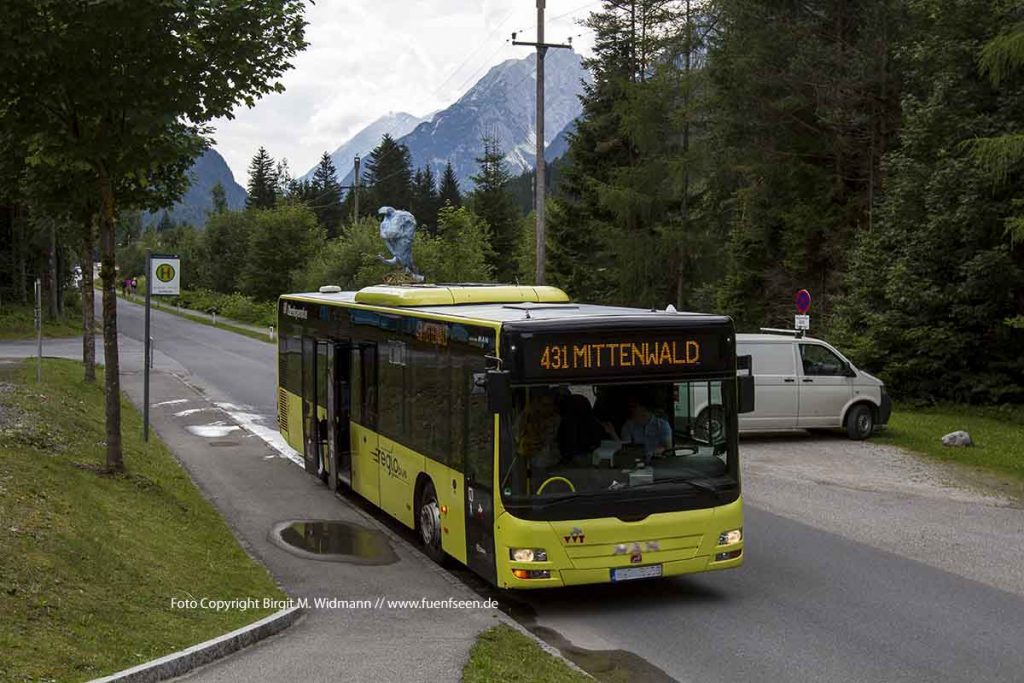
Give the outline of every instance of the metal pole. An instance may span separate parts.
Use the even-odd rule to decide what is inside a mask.
[[[147,249],[146,258],[146,286],[144,348],[144,396],[143,437],[144,441],[148,441],[149,427],[150,385],[150,368],[151,340],[150,336],[151,326],[151,309],[152,269],[151,265],[152,256],[151,251]]]
[[[41,309],[42,301],[42,286],[40,278],[36,278],[34,284],[35,309],[34,314],[37,339],[37,370],[36,375],[37,383],[41,383],[42,344],[42,313]]]
[[[537,285],[543,285],[545,281],[546,242],[545,237],[545,197],[544,128],[544,84],[545,78],[544,59],[547,48],[544,44],[544,18],[545,0],[537,0],[537,39],[536,76],[536,157],[535,165],[536,229],[536,268],[535,279]]]
[[[360,169],[361,159],[357,154],[354,158],[354,178],[352,191],[353,193],[353,223],[359,220],[359,198],[360,176]]]

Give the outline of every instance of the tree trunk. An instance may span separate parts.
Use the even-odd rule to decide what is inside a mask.
[[[50,320],[57,320],[60,314],[58,302],[58,271],[57,252],[56,229],[56,221],[52,219],[47,219],[49,226],[49,254],[48,263],[49,315]]]
[[[119,365],[117,329],[116,264],[113,185],[105,169],[100,169],[99,175],[100,210],[99,217],[99,232],[101,252],[101,275],[103,291],[102,303],[105,375],[106,443],[106,466],[109,471],[119,472],[124,470],[121,436]]]
[[[81,291],[82,296],[83,352],[84,380],[89,384],[95,383],[95,333],[93,259],[94,243],[93,218],[90,214],[85,220],[83,226],[83,237],[81,261],[82,272]]]

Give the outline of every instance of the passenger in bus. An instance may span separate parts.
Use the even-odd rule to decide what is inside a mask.
[[[562,462],[567,464],[588,463],[591,454],[605,437],[605,431],[595,415],[589,399],[585,396],[571,393],[567,390],[560,396],[558,404],[561,420],[558,431],[558,442]]]
[[[548,477],[547,471],[558,465],[561,459],[558,443],[558,434],[561,421],[556,394],[548,389],[538,389],[533,392],[521,414],[516,430],[518,453],[526,460],[531,485],[534,490]]]

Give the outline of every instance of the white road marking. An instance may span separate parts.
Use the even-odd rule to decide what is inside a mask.
[[[174,414],[175,417],[182,417],[211,409],[205,406],[201,408],[196,408],[183,410],[175,413]]]
[[[164,401],[153,404],[153,407],[158,407],[170,405],[175,405],[183,403],[187,403],[190,399],[177,399],[173,400]]]
[[[195,435],[207,438],[214,438],[226,436],[232,432],[242,428],[237,425],[226,425],[221,422],[207,425],[194,425],[186,426],[187,430]]]
[[[250,407],[224,402],[214,404],[226,413],[243,428],[263,440],[282,457],[301,467],[305,467],[303,457],[288,445],[284,438],[276,429],[271,429],[262,423],[266,420],[265,416],[245,411]]]

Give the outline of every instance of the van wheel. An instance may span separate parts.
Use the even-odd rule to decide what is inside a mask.
[[[725,440],[725,424],[723,411],[721,406],[711,406],[701,411],[698,416],[693,429],[694,438],[709,443],[719,443]]]
[[[441,532],[440,508],[438,503],[435,489],[433,483],[427,480],[420,496],[417,524],[421,542],[427,555],[439,564],[444,564],[445,553],[442,547]]]
[[[868,438],[872,433],[874,429],[874,416],[872,410],[867,406],[862,404],[853,407],[848,414],[846,420],[846,425],[849,438],[855,440],[863,440]]]

